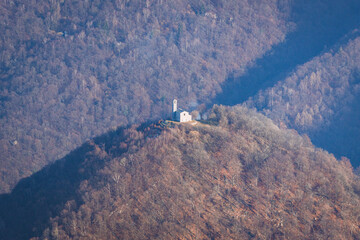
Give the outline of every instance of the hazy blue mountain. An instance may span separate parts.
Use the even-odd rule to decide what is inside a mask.
[[[345,156],[351,159],[352,163],[357,167],[360,163],[359,161],[360,147],[358,143],[360,139],[360,111],[359,107],[360,95],[360,32],[356,29],[351,36],[351,39],[347,38],[345,43],[339,45],[306,63],[298,67],[283,81],[278,82],[275,86],[260,92],[249,100],[246,105],[258,108],[265,114],[279,123],[283,122],[289,127],[294,128],[303,133],[307,133],[315,144],[328,150],[336,154],[338,157]]]
[[[232,71],[241,73],[257,59],[283,40],[293,24],[288,20],[292,1],[274,1],[262,0],[257,2],[212,0],[188,1],[139,0],[129,1],[99,1],[57,0],[51,1],[7,0],[0,3],[0,105],[0,192],[9,191],[20,178],[27,176],[82,144],[85,140],[105,132],[111,128],[168,116],[172,99],[176,96],[183,107],[193,107],[208,102],[222,89],[220,85]]]

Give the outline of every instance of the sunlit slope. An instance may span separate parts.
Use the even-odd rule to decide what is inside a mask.
[[[339,161],[330,154],[314,147],[306,137],[301,137],[294,130],[279,129],[272,121],[260,114],[242,107],[230,107],[215,106],[209,115],[208,121],[195,124],[170,124],[166,127],[154,124],[117,130],[88,143],[61,160],[20,183],[10,195],[3,196],[0,203],[3,218],[5,239],[17,239],[34,236],[44,239],[52,238],[65,239],[93,238],[100,239],[241,239],[255,238],[266,239],[277,238],[300,239],[356,239],[360,237],[359,224],[359,180],[353,173],[350,163],[345,159]]]

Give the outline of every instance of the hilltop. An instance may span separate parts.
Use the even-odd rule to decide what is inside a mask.
[[[296,131],[277,127],[271,120],[253,110],[238,106],[234,107],[214,106],[210,112],[207,120],[196,124],[173,124],[169,126],[154,124],[145,124],[128,128],[120,128],[88,142],[65,157],[19,183],[10,194],[0,196],[0,231],[3,239],[76,239],[86,238],[105,239],[252,239],[277,239],[281,238],[296,239],[356,239],[360,238],[359,220],[360,186],[359,178],[353,174],[351,165],[347,159],[338,160],[332,155],[313,146],[308,137],[299,135]]]

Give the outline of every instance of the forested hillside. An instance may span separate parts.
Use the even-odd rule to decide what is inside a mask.
[[[0,196],[0,235],[2,239],[78,239],[268,239],[359,239],[360,199],[360,183],[347,159],[338,160],[332,155],[313,146],[307,137],[299,136],[294,130],[280,129],[271,120],[256,112],[239,106],[233,107],[216,106],[211,110],[207,122],[178,124],[163,128],[156,124],[147,124],[126,129],[120,128],[87,143],[61,160],[20,182],[12,193]]]
[[[356,29],[351,35],[350,40],[335,47],[330,51],[323,54],[300,66],[283,81],[281,81],[272,87],[260,92],[245,103],[249,106],[255,107],[277,122],[283,122],[288,126],[308,134],[317,145],[337,154],[349,157],[355,166],[360,165],[360,145],[358,144],[360,140],[360,111],[359,107],[360,95],[360,32]]]
[[[292,24],[286,19],[291,9],[288,1],[263,0],[257,1],[190,0],[184,1],[146,0],[122,1],[118,0],[104,1],[53,0],[49,1],[31,0],[5,0],[0,2],[0,126],[0,192],[9,191],[20,178],[28,176],[50,162],[62,156],[91,137],[98,135],[113,127],[167,116],[170,109],[169,103],[175,95],[183,106],[195,107],[199,103],[206,103],[220,91],[220,85],[233,70],[241,74],[255,59],[260,57],[275,44],[283,41]]]
[[[291,10],[290,19],[295,25],[294,30],[288,33],[285,40],[279,44],[275,46],[266,54],[261,58],[256,60],[255,64],[248,69],[245,74],[235,75],[237,74],[229,75],[227,79],[222,86],[222,92],[216,96],[215,103],[227,105],[236,105],[244,102],[250,97],[254,96],[259,90],[274,86],[277,82],[282,80],[297,67],[304,64],[314,58],[333,48],[335,45],[344,44],[344,39],[348,38],[351,32],[360,26],[360,2],[357,0],[322,0],[306,1],[296,0],[291,2]]]

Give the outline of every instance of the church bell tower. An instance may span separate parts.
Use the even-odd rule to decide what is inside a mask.
[[[172,118],[174,121],[176,117],[177,105],[177,100],[175,99],[173,100],[172,111]]]

